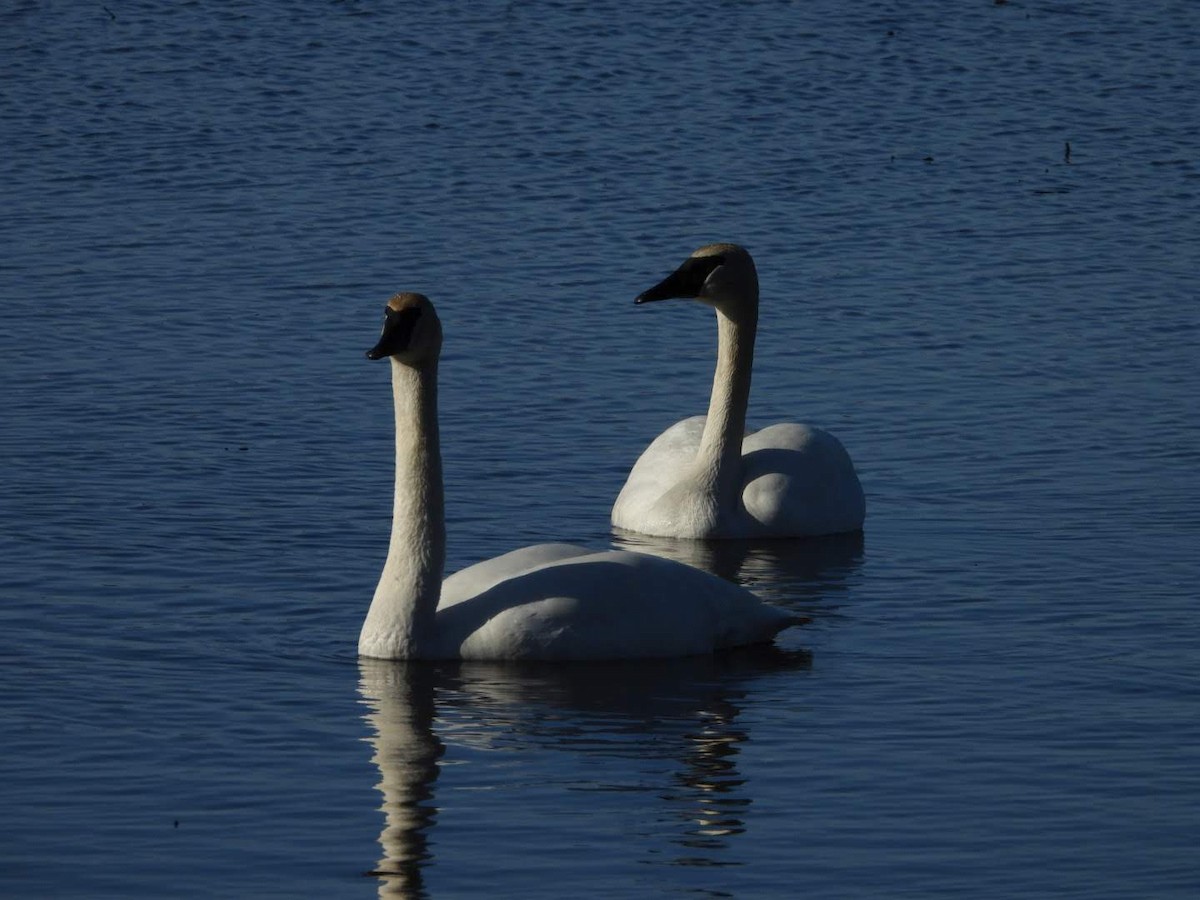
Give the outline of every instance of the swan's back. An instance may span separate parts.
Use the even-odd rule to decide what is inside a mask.
[[[442,655],[475,659],[586,660],[653,658],[705,654],[725,648],[770,641],[782,629],[806,620],[763,602],[744,588],[682,564],[645,554],[612,550],[554,559],[494,583],[479,594],[438,608],[437,628]]]
[[[480,562],[458,571],[443,581],[438,608],[440,610],[476,596],[504,581],[557,560],[586,555],[594,551],[567,543],[544,543],[520,548]]]

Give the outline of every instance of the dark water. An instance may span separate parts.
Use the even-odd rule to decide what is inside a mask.
[[[0,592],[0,895],[7,897],[725,896],[748,897],[1195,897],[1200,888],[1200,631],[1196,624],[1200,490],[1198,253],[1200,7],[1191,2],[751,3],[179,4],[13,1],[0,10],[0,303]],[[870,502],[863,540],[735,546],[648,545],[715,570],[815,619],[768,657],[604,667],[399,666],[356,662],[356,635],[385,552],[390,511],[391,422],[386,367],[365,362],[386,296],[401,287],[431,294],[446,326],[442,397],[451,569],[537,539],[612,544],[606,514],[626,471],[650,437],[705,405],[715,336],[710,314],[685,304],[635,310],[631,298],[707,240],[739,240],[758,258],[764,298],[750,419],[812,421],[836,432],[854,456]]]

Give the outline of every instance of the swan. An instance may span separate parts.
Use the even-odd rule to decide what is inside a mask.
[[[808,621],[764,602],[744,588],[678,562],[624,550],[597,551],[562,543],[533,545],[471,566],[442,581],[445,552],[444,498],[437,409],[437,369],[443,333],[434,306],[426,296],[405,291],[388,300],[380,341],[366,354],[371,360],[390,358],[395,412],[395,488],[392,527],[387,557],[360,634],[358,652],[362,657],[392,659],[587,660],[688,656],[740,645],[769,642],[781,629]]]
[[[637,304],[676,298],[695,299],[715,309],[718,325],[718,356],[708,414],[682,420],[658,436],[637,460],[615,502],[610,520],[617,529],[670,538],[749,538],[813,536],[859,531],[865,518],[865,498],[850,457],[838,439],[820,428],[787,422],[746,434],[745,427],[758,314],[758,282],[754,262],[745,247],[719,242],[699,248],[668,277],[636,298]]]

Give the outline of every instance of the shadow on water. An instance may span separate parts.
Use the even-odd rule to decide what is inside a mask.
[[[766,599],[788,608],[809,612],[832,604],[831,596],[841,592],[860,567],[864,556],[864,537],[862,532],[803,539],[733,540],[711,541],[661,538],[629,532],[614,532],[612,540],[614,547],[652,554],[686,563],[747,587]]]
[[[379,896],[426,897],[424,870],[435,861],[429,838],[439,811],[434,788],[447,741],[474,746],[512,746],[562,750],[595,759],[597,755],[630,760],[665,759],[673,770],[649,791],[679,824],[672,840],[680,849],[674,865],[718,865],[710,853],[744,830],[744,812],[752,801],[736,765],[741,746],[751,735],[737,723],[746,680],[772,672],[806,670],[811,662],[808,654],[764,645],[711,656],[672,660],[578,664],[424,663],[360,659],[360,692],[369,722],[385,822],[379,838],[383,857],[369,874],[379,879]],[[446,739],[433,726],[451,714],[466,723]]]

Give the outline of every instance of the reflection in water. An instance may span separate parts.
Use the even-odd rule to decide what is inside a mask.
[[[438,761],[445,749],[432,727],[434,712],[433,668],[416,664],[360,660],[360,692],[371,711],[365,717],[375,731],[373,762],[378,766],[382,780],[377,785],[383,796],[385,823],[379,839],[384,854],[372,874],[380,877],[379,896],[424,897],[421,869],[428,856],[427,833],[434,821],[437,808],[432,804],[433,784],[438,774]]]
[[[684,826],[685,836],[679,843],[694,850],[711,850],[723,847],[727,837],[744,832],[744,812],[750,804],[750,798],[738,789],[745,783],[737,768],[738,745],[748,738],[746,732],[732,725],[738,709],[727,702],[723,707],[708,712],[699,731],[688,736],[693,743],[684,760],[687,766],[677,775],[687,821]],[[692,855],[678,860],[678,864],[701,865],[717,865],[716,861],[709,857]]]
[[[863,561],[864,537],[862,532],[803,539],[737,540],[690,540],[661,538],[618,530],[613,536],[613,545],[619,548],[649,553],[685,563],[746,586],[764,598],[787,608],[810,612],[813,604],[827,606],[831,601],[831,594],[841,591]]]
[[[743,681],[766,672],[808,668],[808,654],[758,646],[715,656],[676,660],[566,665],[398,662],[360,659],[360,690],[372,730],[373,761],[379,768],[385,823],[379,839],[384,854],[371,874],[379,877],[379,896],[427,897],[423,872],[433,861],[429,840],[438,813],[433,791],[446,740],[474,746],[554,749],[595,760],[602,756],[620,761],[618,780],[625,781],[633,761],[670,759],[674,770],[647,791],[664,804],[672,841],[683,850],[672,862],[678,865],[722,865],[719,853],[731,838],[742,832],[751,797],[737,764],[740,747],[751,736],[736,724]],[[583,789],[609,790],[602,771],[587,769]],[[435,705],[438,709],[439,736],[434,729]]]

